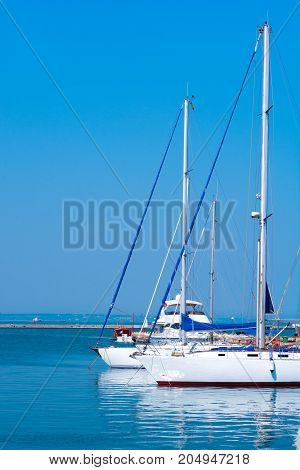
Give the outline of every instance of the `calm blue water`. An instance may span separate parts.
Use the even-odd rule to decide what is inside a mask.
[[[300,425],[299,413],[300,405],[300,391],[296,389],[261,390],[232,389],[173,389],[159,388],[154,384],[145,371],[111,370],[99,359],[91,371],[86,367],[95,356],[87,347],[95,342],[96,330],[0,330],[0,445],[7,449],[229,449],[295,449]]]

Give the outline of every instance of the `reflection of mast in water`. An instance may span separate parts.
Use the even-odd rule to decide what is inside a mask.
[[[300,450],[300,427],[296,437],[295,442],[295,446],[297,450]]]
[[[221,449],[236,448],[237,444],[242,448],[249,449],[287,448],[300,447],[300,432],[296,438],[298,428],[297,423],[300,398],[296,389],[263,389],[259,390],[243,388],[237,390],[213,388],[194,389],[157,387],[155,382],[145,370],[136,371],[127,369],[110,369],[97,376],[97,407],[101,414],[101,428],[105,430],[106,437],[111,439],[116,447],[120,446],[118,435],[122,434],[123,445],[137,445],[141,448],[183,449],[216,448]]]
[[[257,437],[254,444],[257,449],[263,449],[270,448],[271,442],[275,439],[276,435],[274,423],[274,417],[276,417],[275,408],[276,410],[276,403],[277,389],[275,388],[267,393],[266,397],[264,391],[258,390],[261,394],[264,401],[262,408],[258,412],[256,416],[257,430]]]
[[[137,414],[141,423],[148,413],[160,423],[159,429],[164,429],[166,418],[173,427],[173,441],[177,448],[191,448],[190,443],[197,441],[199,445],[222,448],[228,448],[228,444],[236,445],[236,441],[243,442],[249,448],[266,449],[272,447],[275,440],[280,441],[288,436],[285,431],[287,417],[294,418],[299,408],[299,399],[292,389],[288,390],[266,389],[261,390],[242,388],[237,391],[233,389],[206,388],[200,389],[193,389],[175,388],[163,389],[154,387],[141,396],[141,401],[137,406]],[[294,443],[292,441],[287,444],[292,447]],[[173,415],[173,424],[169,421]]]

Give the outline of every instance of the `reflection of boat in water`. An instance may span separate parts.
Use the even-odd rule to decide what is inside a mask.
[[[287,437],[287,447],[292,448],[294,439],[294,430],[287,434],[287,417],[295,424],[295,419],[298,419],[298,412],[300,404],[300,399],[296,389],[265,389],[261,390],[245,388],[233,389],[227,389],[221,394],[219,388],[203,388],[199,394],[199,389],[172,389],[165,389],[165,393],[161,394],[156,392],[163,389],[150,389],[139,405],[139,409],[142,416],[148,413],[161,422],[161,417],[175,408],[175,413],[180,416],[181,438],[186,438],[193,424],[193,431],[196,435],[200,432],[206,431],[211,441],[218,440],[221,436],[223,448],[226,448],[226,440],[229,439],[235,442],[231,447],[236,448],[239,440],[246,440],[243,449],[251,447],[258,449],[271,448],[277,448],[276,443],[283,435]],[[250,444],[251,436],[253,444]]]
[[[144,389],[148,385],[154,385],[155,390],[157,388],[154,381],[151,377],[145,370],[135,371],[125,368],[123,369],[108,369],[98,375],[98,385],[105,388],[112,386],[111,385],[124,387],[123,386],[130,383],[131,386],[134,387],[138,385],[142,385]]]
[[[100,411],[106,410],[107,427],[112,429],[123,419],[127,427],[132,430],[139,448],[147,448],[151,445],[166,449],[204,449],[273,449],[277,448],[290,449],[300,444],[298,435],[300,398],[297,389],[253,389],[245,388],[233,389],[227,388],[221,393],[219,388],[159,388],[145,370],[136,371],[108,369],[97,376],[97,382]],[[107,412],[107,403],[113,408],[113,412]],[[113,405],[115,397],[119,397],[115,406]],[[151,434],[151,443],[148,441]]]

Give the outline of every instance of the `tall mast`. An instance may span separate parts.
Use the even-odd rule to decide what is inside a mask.
[[[211,245],[211,253],[210,274],[210,310],[209,308],[210,316],[210,320],[213,324],[214,304],[214,270],[215,254],[215,250],[216,228],[216,201],[215,198],[212,202],[212,224]]]
[[[257,317],[258,321],[257,328],[257,345],[259,349],[264,349],[265,345],[265,314],[266,292],[266,236],[267,202],[268,156],[268,124],[269,102],[269,69],[270,65],[269,50],[269,43],[270,27],[266,22],[261,29],[264,37],[263,46],[263,74],[262,97],[262,132],[261,155],[261,177],[260,202],[259,225],[260,225],[259,244],[258,269],[259,276],[258,281],[258,308]]]
[[[260,248],[260,241],[258,238],[257,249],[257,289],[256,310],[256,345],[258,348],[259,342],[260,334],[258,326],[259,325],[260,299]],[[254,212],[256,213],[252,213],[255,217],[259,218],[259,212]]]
[[[184,118],[183,141],[183,175],[182,198],[182,232],[181,236],[182,242],[182,247],[184,247],[184,250],[181,262],[181,287],[180,308],[180,312],[181,318],[186,312],[186,272],[187,256],[185,242],[186,237],[187,233],[187,216],[188,194],[188,129],[189,107],[189,100],[187,96],[184,101]],[[185,343],[185,333],[186,332],[182,331],[182,339]]]

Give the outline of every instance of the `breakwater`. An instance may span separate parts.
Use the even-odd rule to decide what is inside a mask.
[[[35,324],[23,323],[0,323],[0,328],[19,329],[98,329],[102,326],[98,324],[79,324],[61,323],[45,324],[39,323]],[[121,325],[113,324],[111,325],[106,325],[104,329],[113,329],[121,326],[125,328],[131,328],[133,325],[127,325],[123,324]],[[135,329],[138,330],[142,327],[138,325],[135,325]]]

